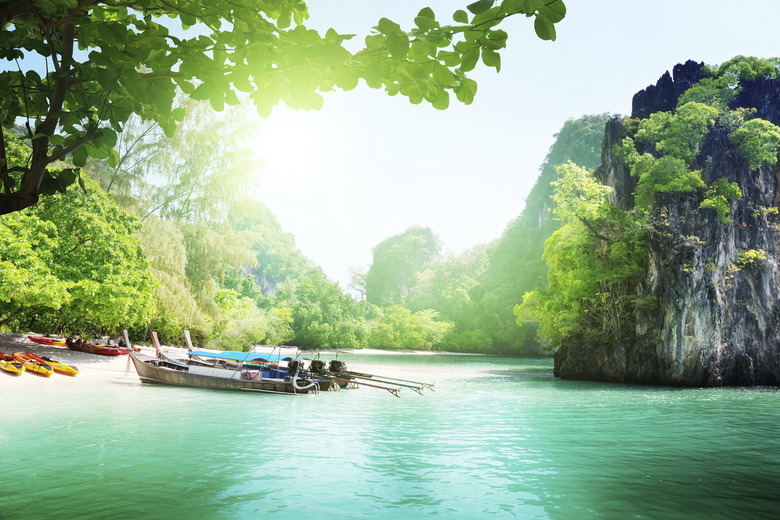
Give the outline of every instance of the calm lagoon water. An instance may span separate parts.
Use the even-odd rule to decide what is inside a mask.
[[[275,396],[143,385],[134,373],[108,372],[96,384],[56,383],[57,375],[39,385],[18,385],[13,377],[0,378],[3,406],[0,416],[0,441],[4,447],[0,473],[0,519],[90,518],[303,519],[313,518],[450,519],[518,518],[567,519],[775,519],[780,512],[780,391],[776,389],[676,389],[560,381],[552,377],[552,361],[441,355],[352,354],[339,356],[352,368],[435,383],[435,391],[419,395],[404,389],[399,400],[384,391],[368,388],[309,396]]]

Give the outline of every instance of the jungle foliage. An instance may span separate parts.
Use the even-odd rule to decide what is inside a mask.
[[[545,239],[560,226],[560,221],[548,211],[554,206],[552,182],[559,178],[556,167],[571,160],[593,167],[600,163],[601,146],[607,115],[594,115],[567,121],[561,129],[543,165],[537,182],[526,200],[522,215],[509,224],[502,237],[488,245],[478,246],[460,255],[440,255],[437,237],[427,228],[411,228],[380,243],[374,250],[374,261],[364,277],[368,303],[384,307],[385,314],[368,315],[370,324],[388,320],[388,305],[393,306],[392,317],[395,322],[406,321],[405,330],[413,330],[426,320],[414,318],[418,313],[434,311],[428,332],[418,334],[407,343],[419,345],[426,334],[429,339],[421,344],[426,348],[454,351],[539,355],[535,323],[518,328],[512,308],[522,300],[523,294],[545,283],[548,269],[542,257]],[[401,343],[385,333],[381,339],[375,334],[370,339],[388,346]]]

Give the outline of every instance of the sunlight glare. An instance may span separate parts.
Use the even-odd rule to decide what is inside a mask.
[[[256,156],[264,165],[263,172],[259,181],[261,192],[271,192],[297,190],[316,184],[324,176],[323,163],[328,160],[329,151],[332,145],[331,132],[320,113],[313,112],[295,111],[283,106],[276,107],[270,117],[259,122],[258,129],[251,138],[250,142]]]

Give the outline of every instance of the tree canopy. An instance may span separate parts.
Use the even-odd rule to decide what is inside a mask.
[[[353,89],[361,79],[371,88],[384,88],[391,95],[401,94],[414,103],[427,102],[442,110],[449,105],[450,92],[467,105],[473,100],[477,86],[467,75],[481,59],[486,66],[500,70],[500,50],[506,46],[507,33],[496,27],[506,18],[520,14],[534,19],[534,31],[542,39],[555,40],[555,25],[567,12],[562,0],[479,0],[452,14],[453,23],[439,21],[430,7],[420,10],[409,31],[385,17],[379,20],[363,49],[353,53],[342,44],[353,36],[339,34],[331,28],[323,35],[303,25],[309,14],[304,1],[272,0],[170,0],[38,0],[1,2],[0,6],[0,57],[14,63],[0,74],[0,173],[4,189],[0,197],[0,215],[37,204],[39,193],[64,189],[79,177],[75,169],[48,172],[46,166],[71,154],[75,167],[83,166],[88,156],[107,160],[110,166],[118,164],[117,136],[133,113],[146,121],[156,121],[169,137],[186,113],[173,103],[178,90],[197,100],[208,100],[216,110],[239,103],[239,93],[246,93],[264,116],[280,101],[294,108],[315,109],[323,105],[322,92]],[[5,130],[22,121],[31,147],[27,163],[10,168],[6,160]]]

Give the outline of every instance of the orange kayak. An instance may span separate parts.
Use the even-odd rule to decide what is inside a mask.
[[[13,375],[21,375],[21,373],[25,371],[25,367],[23,363],[17,361],[11,356],[0,351],[0,370],[2,370]]]
[[[74,366],[63,363],[46,356],[41,356],[31,352],[27,351],[26,355],[31,358],[36,359],[50,365],[53,371],[63,374],[71,376],[75,376],[79,373],[79,369]]]
[[[12,355],[16,361],[23,363],[26,371],[31,372],[44,377],[49,377],[52,375],[53,371],[52,367],[48,364],[46,362],[31,358],[19,352],[14,352]]]

